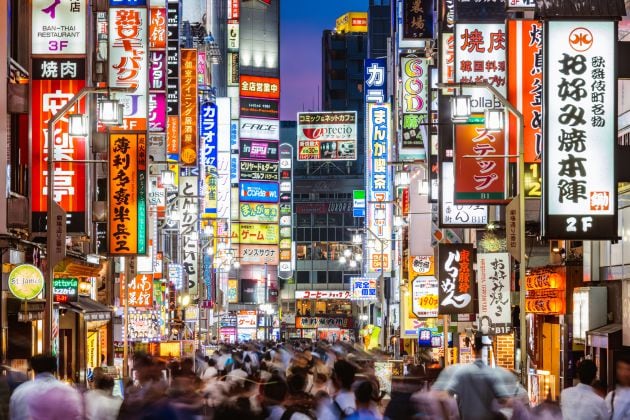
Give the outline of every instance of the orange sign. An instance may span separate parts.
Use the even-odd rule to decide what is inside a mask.
[[[130,280],[127,284],[128,290],[127,296],[130,307],[143,308],[148,308],[153,306],[153,274],[137,274],[135,278]],[[124,303],[124,295],[120,298]]]
[[[537,269],[531,271],[529,275],[526,276],[526,291],[551,289],[558,290],[566,290],[566,278],[563,270],[555,267],[545,267]]]
[[[542,47],[543,43],[542,32],[542,24],[534,20],[510,20],[508,24],[508,99],[523,115],[525,120],[524,141],[525,162],[539,162],[542,150],[542,70],[543,62]],[[516,153],[517,139],[517,120],[510,114],[509,126],[510,155]]]
[[[526,277],[526,312],[542,314],[563,314],[566,310],[566,273],[564,267],[542,267],[531,271]]]
[[[151,8],[150,11],[149,34],[149,47],[152,49],[166,49],[167,29],[166,22],[167,24],[167,17],[166,8]]]
[[[133,255],[146,253],[146,136],[142,134],[111,134],[109,145],[109,206],[108,219],[109,223],[108,244],[109,253],[113,255]]]
[[[504,203],[506,199],[506,158],[496,158],[484,157],[488,155],[504,155],[506,150],[503,132],[490,132],[486,130],[483,124],[455,124],[455,204],[481,204]]]
[[[197,49],[181,49],[181,67],[180,74],[181,90],[180,109],[181,133],[180,161],[183,165],[190,166],[196,166],[198,157],[197,132],[197,109],[198,105],[197,88]]]
[[[240,96],[271,99],[280,99],[280,79],[278,78],[265,77],[242,75],[240,77]]]

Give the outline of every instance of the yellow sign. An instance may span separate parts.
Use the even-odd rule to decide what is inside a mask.
[[[232,223],[232,243],[243,244],[266,244],[273,245],[278,244],[279,238],[279,228],[277,224],[266,224],[254,223],[250,224],[244,223]]]
[[[11,271],[8,280],[9,289],[14,296],[22,300],[30,300],[35,298],[42,292],[44,285],[44,277],[41,271],[35,266],[28,264],[22,264]]]
[[[89,331],[87,334],[87,338],[86,353],[87,363],[88,367],[94,368],[99,366],[98,353],[98,332],[94,331]]]
[[[336,20],[336,24],[335,29],[337,33],[363,33],[368,31],[368,16],[367,12],[350,12],[343,15]]]
[[[434,256],[410,256],[408,259],[408,265],[409,277],[411,281],[417,276],[433,276],[435,273],[434,260]]]
[[[240,216],[240,221],[250,222],[277,223],[279,219],[279,205],[277,204],[243,202],[239,204]]]

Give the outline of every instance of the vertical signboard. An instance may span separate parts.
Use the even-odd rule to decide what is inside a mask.
[[[109,226],[108,233],[109,237],[108,246],[110,255],[133,255],[146,253],[146,139],[144,134],[111,134],[109,144]]]
[[[372,273],[391,270],[391,248],[392,220],[393,216],[391,200],[393,183],[391,177],[391,172],[388,162],[392,157],[391,130],[391,107],[389,103],[381,104],[375,104],[369,103],[367,109],[367,147],[366,154],[367,162],[366,179],[368,195],[367,218],[366,223],[368,228],[372,233],[366,236],[366,240],[375,239],[378,243],[372,248],[367,247],[367,270]],[[371,238],[373,234],[377,238]]]
[[[217,201],[218,139],[218,109],[217,104],[207,101],[200,104],[199,123],[199,134],[203,155],[202,159],[204,182],[203,186],[204,206],[202,217],[207,218],[216,217]]]
[[[180,91],[179,86],[180,62],[180,51],[179,47],[180,39],[179,31],[180,15],[180,5],[179,1],[169,0],[167,6],[167,52],[166,56],[167,98],[167,155],[170,160],[179,161],[179,113]]]
[[[198,257],[199,239],[198,235],[200,215],[198,201],[199,181],[197,176],[179,176],[179,190],[178,207],[180,215],[180,226],[181,246],[183,254],[182,265],[188,281],[188,292],[191,296],[195,296],[198,291]]]
[[[292,211],[286,211],[281,215],[279,220],[280,230],[280,258],[278,269],[278,277],[285,279],[291,278],[293,274],[292,264],[293,258],[293,239],[292,235],[293,231],[293,212]],[[293,147],[289,144],[283,142],[280,146],[280,192],[287,192],[291,193],[293,190],[293,170],[292,166],[293,158]],[[293,195],[290,193],[291,199],[288,203],[279,204],[282,206],[292,209],[293,205]]]
[[[401,60],[402,86],[402,113],[428,114],[429,110],[429,104],[428,97],[430,88],[429,83],[429,72],[428,67],[430,59],[418,57],[411,57],[403,56]]]
[[[488,205],[457,205],[454,201],[455,170],[453,162],[442,162],[440,169],[440,195],[439,199],[440,209],[440,227],[464,227],[485,226],[488,222]]]
[[[507,157],[486,157],[487,155],[498,156],[506,155],[506,146],[503,132],[491,132],[486,129],[483,124],[455,124],[455,188],[454,201],[458,204],[481,204],[504,203],[506,198]]]
[[[364,62],[364,95],[366,103],[384,103],[387,97],[387,84],[386,59],[366,59]]]
[[[432,39],[434,22],[433,16],[434,4],[434,0],[403,0],[403,32],[402,37],[406,40]]]
[[[502,334],[509,333],[511,324],[510,277],[510,258],[508,253],[487,253],[477,255],[477,269],[479,312],[479,328],[483,334]]]
[[[35,55],[42,54],[60,55],[73,54],[86,54],[86,33],[87,0],[32,0],[32,24],[31,28],[32,44],[31,54]]]
[[[544,85],[545,89],[544,146],[544,236],[548,238],[604,240],[617,238],[617,183],[615,177],[615,141],[617,129],[616,22],[610,21],[548,21],[544,28],[545,52]]]
[[[31,158],[32,165],[31,176],[31,198],[32,228],[33,232],[43,232],[50,231],[46,222],[48,187],[48,173],[47,169],[48,153],[48,121],[72,98],[85,86],[85,59],[33,58],[31,77],[31,131],[32,135]],[[71,161],[86,159],[86,139],[68,136],[68,118],[62,118],[55,124],[53,136],[53,146],[55,151],[53,198],[67,214],[68,219],[67,230],[73,233],[81,233],[86,231],[86,169],[84,164],[76,164]],[[84,102],[78,102],[71,112],[84,114],[86,109]]]
[[[183,165],[190,166],[196,166],[198,157],[197,133],[197,107],[198,103],[197,90],[197,49],[181,49],[181,64],[180,81],[181,85],[180,114],[180,161]]]
[[[149,308],[153,307],[153,274],[137,274],[127,281],[128,292],[128,303],[130,307],[141,308]]]
[[[127,8],[110,8],[110,15],[109,26],[110,30],[109,57],[109,87],[120,87],[133,89],[133,93],[120,94],[116,96],[124,106],[124,130],[137,130],[141,131],[147,129],[147,90],[149,58],[147,33],[148,29],[147,9],[140,7],[131,7]]]
[[[439,304],[438,311],[440,315],[467,314],[472,314],[474,310],[474,289],[473,266],[473,248],[472,244],[439,244],[438,252],[439,292]]]
[[[504,23],[471,23],[467,24],[457,23],[455,27],[455,81],[465,83],[487,82],[498,90],[504,97],[506,96],[507,80],[506,55],[507,38]],[[464,93],[472,95],[471,102],[472,112],[483,112],[488,108],[498,108],[502,105],[491,93],[484,89],[467,88],[463,89]],[[478,7],[475,3],[474,7]]]
[[[542,81],[543,59],[542,49],[543,43],[542,24],[534,20],[509,20],[508,28],[508,99],[524,116],[524,146],[525,162],[530,163],[540,162],[542,151],[542,114],[543,86]],[[516,151],[517,141],[516,119],[510,114],[510,126],[515,128],[509,130],[511,150]]]

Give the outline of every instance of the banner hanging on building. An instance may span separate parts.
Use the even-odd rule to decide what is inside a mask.
[[[615,176],[615,140],[617,132],[616,21],[581,21],[548,21],[544,29],[545,43],[545,68],[543,73],[545,90],[544,145],[544,237],[557,239],[596,240],[616,239],[618,235],[617,224],[617,182]]]
[[[297,131],[298,153],[298,161],[325,161],[348,160],[357,160],[357,111],[348,112],[320,112],[298,113]]]
[[[364,93],[365,103],[384,103],[387,97],[387,64],[386,59],[366,59],[364,62]]]
[[[440,315],[467,314],[472,314],[474,311],[474,298],[473,255],[473,244],[444,244],[440,243],[438,251],[439,295],[439,306],[438,311]]]
[[[31,54],[35,55],[42,54],[60,55],[73,54],[86,54],[86,29],[87,1],[83,0],[32,0],[32,24],[31,28],[32,44]],[[18,13],[16,8],[12,13]]]
[[[196,166],[198,158],[197,129],[197,106],[198,108],[197,85],[198,81],[197,74],[197,49],[181,49],[180,87],[180,163],[186,166]]]
[[[524,144],[525,162],[531,163],[539,162],[542,154],[542,106],[543,86],[542,81],[543,59],[542,49],[543,45],[542,24],[534,20],[509,20],[508,28],[508,99],[524,116]],[[515,153],[517,149],[517,120],[509,113],[510,128],[509,132],[510,154]]]
[[[479,329],[484,334],[505,334],[510,332],[511,326],[511,309],[510,290],[511,280],[510,257],[508,253],[486,253],[477,255],[477,274],[479,309]]]
[[[393,182],[391,174],[391,169],[388,163],[392,155],[391,108],[389,103],[383,104],[368,104],[366,117],[367,123],[366,183],[367,187],[367,214],[366,225],[369,230],[363,239],[367,242],[371,240],[375,243],[373,247],[365,247],[367,255],[366,263],[368,272],[373,273],[384,271],[391,271],[392,263],[391,240],[393,219],[392,198]]]
[[[127,8],[110,8],[110,14],[109,27],[110,31],[109,44],[109,87],[120,87],[134,89],[133,93],[117,94],[116,98],[124,105],[124,125],[121,129],[142,131],[147,130],[147,106],[149,57],[147,36],[148,28],[147,8],[139,7],[131,7]],[[117,130],[113,126],[111,130]]]
[[[484,157],[488,155],[499,156],[508,154],[503,131],[491,132],[486,129],[483,124],[455,124],[455,147],[454,151],[455,167],[455,189],[454,200],[456,204],[500,204],[505,202],[507,194],[506,190],[507,186],[507,157],[497,158]]]
[[[48,158],[47,136],[48,132],[47,123],[61,108],[85,86],[85,59],[60,58],[33,58],[31,77],[31,136],[32,140],[31,155],[31,198],[32,228],[33,232],[43,232],[50,231],[46,224],[47,210],[48,178],[47,162]],[[67,214],[67,233],[86,233],[86,165],[73,163],[71,161],[86,159],[86,142],[84,138],[69,137],[68,132],[68,118],[62,118],[54,126],[54,147],[56,160],[61,161],[54,164],[55,170],[53,198]],[[82,114],[86,112],[85,102],[81,101],[75,105],[71,112]]]
[[[179,231],[181,238],[180,246],[181,244],[183,254],[182,265],[188,281],[188,292],[192,297],[198,294],[199,272],[199,234],[198,236],[200,217],[199,206],[199,178],[196,176],[179,176],[179,197],[177,200],[177,205],[180,217],[180,227]]]
[[[147,250],[146,246],[147,238],[146,232],[147,216],[146,210],[147,206],[146,199],[147,188],[146,169],[146,136],[142,134],[111,134],[109,142],[109,210],[108,214],[109,222],[108,230],[109,242],[109,255],[141,255],[146,254]]]
[[[506,54],[507,38],[504,23],[471,23],[467,24],[457,23],[455,27],[455,82],[469,83],[486,82],[495,88],[505,97],[507,90],[507,79]],[[502,108],[501,104],[487,89],[475,88],[463,89],[464,94],[472,94],[471,103],[472,112],[482,113],[488,108]],[[470,4],[475,8],[483,7],[479,3]]]

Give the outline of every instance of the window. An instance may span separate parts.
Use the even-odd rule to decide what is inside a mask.
[[[342,283],[342,277],[343,279],[342,272],[338,271],[330,271],[328,274],[328,282],[331,283]]]
[[[317,283],[319,284],[323,284],[327,283],[327,275],[326,271],[318,271],[317,274]]]
[[[310,272],[308,271],[298,271],[297,274],[297,283],[300,284],[306,284],[310,283]]]
[[[297,217],[297,226],[304,226],[308,227],[311,226],[311,214],[298,214]]]

